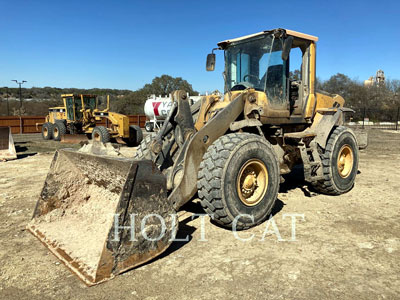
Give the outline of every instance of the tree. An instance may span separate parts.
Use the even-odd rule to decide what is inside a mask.
[[[329,93],[339,94],[340,95],[346,99],[349,95],[349,90],[351,83],[352,85],[352,80],[347,76],[341,73],[337,73],[336,75],[331,76],[329,80],[325,81],[322,86],[323,90]]]
[[[154,94],[157,95],[168,96],[172,92],[176,90],[183,90],[187,91],[190,95],[197,94],[197,92],[193,90],[192,85],[185,80],[180,77],[175,78],[168,75],[163,75],[153,79],[151,84],[146,84],[141,90],[148,95]]]
[[[332,76],[326,81],[317,80],[318,87],[316,88],[333,94],[340,94],[346,101],[345,106],[355,109],[354,120],[360,120],[364,117],[368,118],[372,121],[395,121],[397,109],[400,104],[399,94],[400,90],[400,80],[386,80],[385,84],[375,84],[366,86],[361,82],[350,78],[343,74],[339,73]]]
[[[295,69],[292,73],[292,71],[289,72],[289,76],[290,80],[294,80],[296,81],[301,80],[301,73],[299,69]]]
[[[193,90],[192,85],[185,80],[180,77],[175,78],[171,76],[167,75],[162,75],[162,76],[154,78],[150,84],[147,84],[142,88],[136,91],[130,93],[119,98],[115,101],[113,101],[112,110],[126,114],[144,114],[144,104],[148,97],[153,94],[159,96],[157,95],[167,96],[171,93],[176,90],[185,90],[191,95],[197,94],[197,92]]]

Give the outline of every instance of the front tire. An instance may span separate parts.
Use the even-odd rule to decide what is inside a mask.
[[[321,193],[332,195],[339,195],[347,192],[352,189],[358,169],[358,164],[359,158],[357,142],[353,131],[343,126],[339,126],[334,129],[329,138],[326,145],[325,152],[321,155],[321,159],[323,167],[323,173],[324,179],[320,180],[313,184],[314,188]]]
[[[92,134],[92,140],[104,143],[106,143],[110,142],[111,138],[110,134],[106,127],[102,126],[97,126],[93,129]]]
[[[135,153],[133,158],[138,160],[142,160],[146,159],[149,160],[153,160],[155,157],[150,148],[151,148],[151,143],[155,136],[154,134],[149,134],[144,138],[138,147]]]
[[[278,192],[280,178],[278,164],[275,153],[270,143],[260,136],[246,133],[232,133],[219,138],[209,147],[203,157],[198,175],[198,192],[203,208],[208,214],[213,215],[214,221],[224,227],[231,228],[235,227],[239,230],[250,228],[261,223],[267,219],[274,205]]]

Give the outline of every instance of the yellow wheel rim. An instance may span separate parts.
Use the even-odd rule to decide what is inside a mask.
[[[352,170],[353,166],[354,159],[353,152],[350,146],[346,144],[342,146],[339,152],[338,158],[337,161],[337,166],[339,174],[342,178],[345,178],[349,176]]]
[[[237,190],[239,197],[243,204],[247,206],[255,206],[262,200],[266,193],[268,185],[268,172],[266,167],[263,162],[257,159],[251,159],[244,164],[240,170],[239,174],[237,178]]]
[[[58,130],[56,127],[54,130],[54,137],[58,137]]]
[[[43,132],[45,137],[49,136],[48,135],[48,129],[46,128],[44,128]]]

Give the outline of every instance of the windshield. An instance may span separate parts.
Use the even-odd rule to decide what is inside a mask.
[[[90,109],[92,112],[95,108],[96,110],[96,97],[92,96],[93,97],[85,96],[84,95],[83,99],[85,106],[86,109]]]
[[[253,88],[257,90],[266,92],[269,98],[279,98],[283,102],[286,92],[286,68],[287,64],[281,59],[282,49],[282,43],[281,39],[272,37],[274,35],[267,35],[250,39],[243,42],[234,43],[225,50],[225,54],[227,89],[232,90],[242,90],[246,88]]]

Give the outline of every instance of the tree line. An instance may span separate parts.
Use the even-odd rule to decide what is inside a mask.
[[[63,106],[61,94],[93,94],[98,95],[99,103],[101,108],[105,108],[107,95],[110,95],[110,109],[115,112],[126,114],[144,114],[144,104],[147,98],[152,94],[165,96],[178,89],[186,90],[191,95],[196,95],[199,93],[193,89],[192,85],[180,77],[172,77],[168,75],[162,75],[153,79],[152,82],[135,91],[114,89],[101,89],[97,88],[93,89],[61,88],[49,87],[37,88],[39,87],[26,88],[22,88],[22,107],[20,110],[19,92],[19,88],[8,88],[4,87],[0,88],[0,116],[15,115],[19,115],[21,110],[22,115],[39,115],[37,116],[47,115],[49,107]]]
[[[338,73],[325,81],[317,80],[316,89],[324,91],[329,93],[341,95],[345,100],[345,106],[356,110],[352,120],[361,120],[365,117],[367,117],[372,121],[395,121],[397,116],[397,111],[400,106],[400,80],[394,79],[393,80],[387,79],[384,83],[378,84],[366,85],[362,82],[350,78],[344,74]]]
[[[111,99],[111,110],[117,112],[125,114],[144,114],[143,108],[146,100],[152,94],[165,96],[178,89],[186,90],[191,95],[198,95],[189,82],[180,77],[174,77],[166,75],[153,78],[152,82],[135,91],[128,90],[108,89],[94,89],[58,88],[50,87],[22,89],[23,106],[21,111],[25,115],[44,115],[48,113],[48,108],[62,105],[61,94],[94,94],[99,95],[99,99],[101,103],[101,107],[105,107],[106,99],[106,95],[110,95]],[[363,82],[353,79],[341,73],[337,73],[326,80],[317,79],[316,89],[333,94],[340,94],[346,101],[346,106],[355,109],[354,120],[361,120],[366,115],[372,121],[376,120],[393,121],[396,117],[397,110],[400,105],[400,80],[386,80],[384,84],[376,84],[364,86]],[[4,87],[0,89],[0,115],[3,116],[7,115],[7,94],[9,101],[9,115],[19,115],[19,88],[6,88]],[[299,73],[295,71],[292,75],[293,78],[299,77]]]

